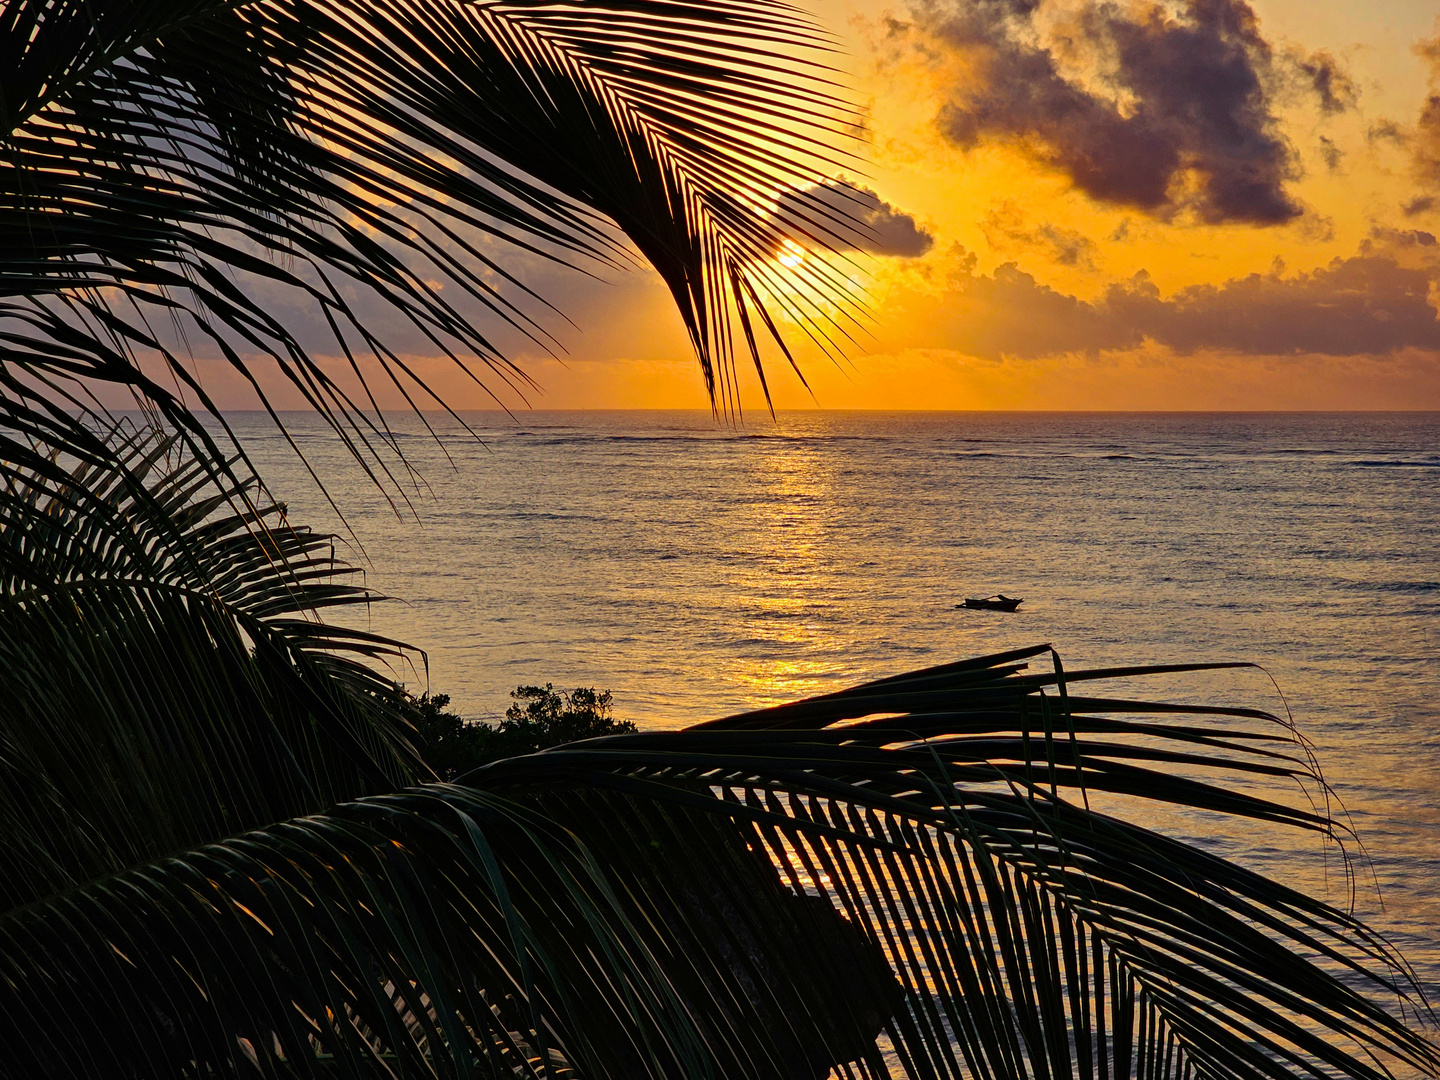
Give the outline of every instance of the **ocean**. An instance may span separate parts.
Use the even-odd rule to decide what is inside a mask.
[[[413,643],[429,658],[396,676],[413,688],[448,693],[462,714],[494,718],[522,682],[612,689],[615,715],[648,727],[677,726],[944,661],[1050,641],[1070,668],[1116,663],[1247,660],[1264,667],[1196,680],[1152,680],[1155,696],[1244,703],[1291,714],[1311,741],[1364,846],[1355,880],[1356,909],[1391,937],[1440,1001],[1440,414],[788,413],[731,426],[691,412],[469,413],[469,435],[453,419],[396,417],[397,442],[415,473],[382,492],[313,415],[284,418],[346,519],[343,525],[268,420],[252,413],[228,417],[293,521],[347,531],[370,586],[395,600],[372,608],[368,627]],[[1346,904],[1347,880],[1315,839],[1219,835],[1212,820],[1168,822],[1230,856]],[[1026,599],[1014,615],[956,609],[964,598],[1001,592]]]

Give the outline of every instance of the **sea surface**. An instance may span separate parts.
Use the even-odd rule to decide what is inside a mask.
[[[314,416],[285,416],[287,426],[346,518],[344,526],[269,421],[249,413],[228,417],[293,521],[346,530],[371,586],[396,600],[372,608],[369,627],[423,648],[429,661],[396,675],[414,688],[448,693],[463,714],[496,717],[518,683],[610,688],[616,715],[649,727],[677,726],[966,656],[1050,641],[1070,668],[1114,663],[1248,660],[1264,666],[1186,685],[1154,680],[1153,694],[1288,709],[1311,741],[1364,846],[1354,891],[1358,911],[1386,931],[1440,1001],[1440,414],[1247,414],[789,413],[736,427],[690,412],[469,413],[469,434],[452,419],[396,418],[397,445],[423,482],[376,487]],[[1214,848],[1344,904],[1350,899],[1338,861],[1311,838],[1225,838],[1199,818],[1187,823]],[[1026,599],[1015,615],[957,610],[964,597],[1003,592]]]

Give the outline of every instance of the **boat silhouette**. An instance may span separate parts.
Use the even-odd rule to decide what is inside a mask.
[[[1014,612],[1023,601],[1023,598],[1010,598],[1001,593],[985,598],[966,598],[963,605],[955,605],[969,609],[994,610],[1009,612]]]

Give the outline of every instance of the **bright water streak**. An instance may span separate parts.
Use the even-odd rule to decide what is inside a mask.
[[[1068,665],[1252,659],[1273,673],[1368,847],[1387,907],[1362,888],[1359,908],[1388,931],[1434,992],[1440,980],[1440,415],[787,414],[732,430],[696,413],[473,414],[483,445],[436,418],[443,451],[413,418],[400,421],[400,446],[434,492],[415,499],[419,520],[400,519],[313,416],[286,419],[364,546],[371,586],[404,602],[376,607],[371,626],[428,650],[432,689],[450,693],[462,712],[494,716],[520,682],[611,687],[618,714],[647,726],[675,726],[921,666],[1019,645],[1053,641]],[[236,429],[295,521],[334,528],[334,517],[266,420],[236,415]],[[1303,837],[1266,846],[1211,838],[1212,847],[1344,903],[1339,881]],[[1229,700],[1280,710],[1268,677],[1252,671],[1204,688]],[[1016,615],[955,610],[964,597],[1002,591],[1027,598]],[[1186,690],[1156,682],[1147,692],[1180,696]],[[1190,832],[1208,837],[1213,824],[1195,817]]]

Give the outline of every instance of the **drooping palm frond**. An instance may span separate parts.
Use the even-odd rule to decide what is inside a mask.
[[[774,254],[795,229],[772,214],[775,198],[815,182],[846,115],[814,57],[821,36],[792,9],[753,1],[617,0],[606,4],[267,0],[258,3],[199,1],[109,5],[98,19],[87,2],[14,0],[0,18],[0,96],[7,119],[0,137],[0,407],[55,446],[76,434],[66,421],[96,383],[129,388],[202,446],[210,446],[189,410],[210,404],[188,358],[195,353],[224,361],[261,391],[264,368],[273,366],[365,456],[375,424],[319,356],[340,356],[365,387],[367,356],[407,399],[420,404],[429,393],[396,342],[372,331],[374,305],[390,305],[434,353],[523,390],[529,382],[482,326],[480,315],[554,348],[525,287],[495,251],[494,240],[560,262],[621,265],[631,259],[612,227],[617,224],[673,292],[718,407],[734,408],[732,320],[753,346],[764,293],[801,316],[821,316],[846,286],[819,261],[798,269],[799,291],[780,289]],[[327,330],[307,333],[283,312],[289,302]]]

